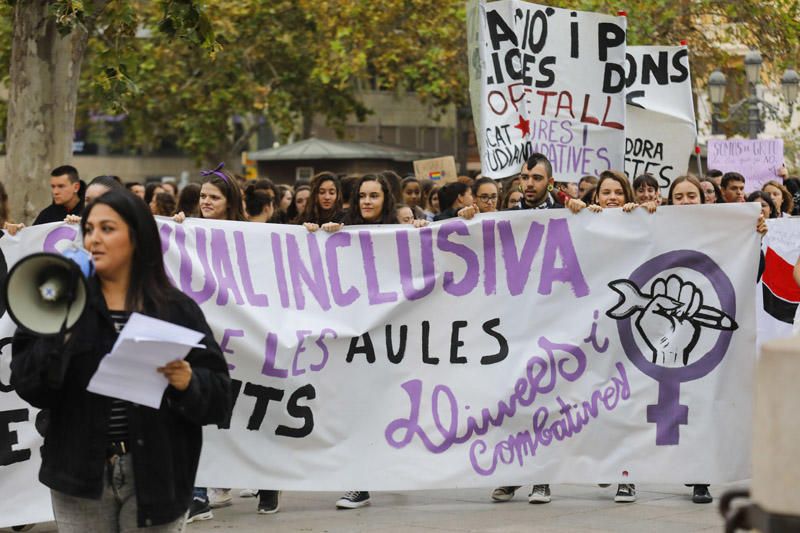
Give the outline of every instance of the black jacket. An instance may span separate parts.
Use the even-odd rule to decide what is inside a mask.
[[[47,355],[54,340],[16,331],[12,345],[11,381],[20,397],[34,406],[50,411],[49,423],[45,432],[40,481],[52,489],[76,497],[97,499],[101,497],[108,442],[108,426],[111,398],[88,392],[86,388],[104,355],[110,352],[117,335],[96,280],[91,279],[88,308],[74,328],[61,353],[71,358],[62,389],[54,391],[46,382]],[[192,366],[192,376],[188,390],[180,392],[169,386],[159,410],[133,404],[128,410],[130,445],[133,457],[137,503],[137,520],[140,527],[164,524],[179,518],[189,507],[202,444],[201,425],[226,422],[231,412],[230,381],[226,362],[198,305],[177,289],[170,289],[168,309],[158,318],[203,332],[205,349],[192,349],[186,359]]]
[[[538,205],[534,207],[529,206],[526,202],[524,196],[519,205],[515,208],[516,210],[537,209],[546,209],[563,208],[564,206],[553,198],[553,197],[549,192],[546,196],[544,201]]]
[[[63,221],[67,215],[72,215],[81,216],[84,208],[84,200],[81,198],[77,205],[72,210],[68,210],[62,205],[52,204],[41,211],[33,223],[33,225],[37,225]]]

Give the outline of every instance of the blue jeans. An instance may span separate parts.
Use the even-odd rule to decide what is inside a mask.
[[[132,462],[132,456],[128,454],[116,458],[107,464],[102,495],[99,500],[74,497],[51,489],[52,505],[59,533],[123,533],[132,532],[167,533],[179,533],[183,531],[185,522],[185,514],[172,522],[158,526],[137,528],[137,505],[135,491],[135,483]]]
[[[208,503],[209,499],[208,500],[207,488],[199,487],[193,487],[193,499],[197,499],[202,501]]]

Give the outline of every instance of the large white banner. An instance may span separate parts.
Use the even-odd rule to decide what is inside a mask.
[[[406,226],[352,227],[335,234],[309,233],[302,227],[187,219],[182,225],[159,219],[166,265],[174,283],[200,304],[231,366],[237,400],[229,429],[207,428],[198,481],[199,486],[248,487],[293,490],[390,490],[495,486],[531,482],[725,482],[748,477],[751,380],[755,341],[754,298],[760,240],[754,231],[758,206],[746,205],[664,207],[653,215],[612,210],[574,215],[565,210],[507,212],[481,215],[472,221],[450,220],[419,230]],[[35,413],[9,389],[7,346],[0,372],[0,526],[49,518],[47,493],[36,481],[41,441],[34,428]],[[31,252],[62,249],[78,237],[76,226],[51,225],[25,229],[19,236],[0,238],[0,248],[8,264]],[[0,334],[6,340],[14,329],[7,316],[1,317]]]
[[[501,178],[517,173],[530,154],[536,151],[545,154],[553,165],[554,176],[561,181],[578,181],[583,175],[596,174],[611,168],[622,169],[624,165],[626,18],[555,8],[518,0],[503,0],[480,4],[480,68],[473,66],[471,71],[481,76],[479,135],[483,176]]]
[[[627,48],[627,97],[625,155],[625,171],[631,180],[644,173],[651,173],[659,182],[662,196],[666,196],[672,180],[687,172],[689,161],[696,145],[696,125],[694,113],[688,48],[683,46],[631,46]]]

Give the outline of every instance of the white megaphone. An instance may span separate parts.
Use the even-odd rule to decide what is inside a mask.
[[[79,262],[85,261],[88,254],[83,249],[70,250],[64,255],[49,253],[37,253],[24,257],[13,266],[6,278],[2,288],[9,316],[20,328],[35,334],[47,336],[63,335],[74,327],[86,308],[87,298],[87,286],[85,277]]]

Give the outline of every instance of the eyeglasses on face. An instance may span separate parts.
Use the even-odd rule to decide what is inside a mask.
[[[478,195],[477,198],[481,201],[486,203],[491,202],[496,202],[498,198],[498,194],[481,194],[483,195]]]

